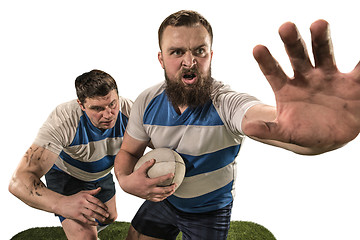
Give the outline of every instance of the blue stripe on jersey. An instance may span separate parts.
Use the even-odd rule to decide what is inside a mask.
[[[84,111],[82,117],[81,115],[79,122],[73,142],[69,146],[85,145],[90,142],[99,141],[104,139],[109,138],[123,137],[128,120],[128,118],[119,111],[118,117],[114,127],[110,129],[103,131],[97,128],[93,125],[88,117]],[[92,162],[88,162],[84,158],[82,162],[75,159],[71,158],[71,156],[62,151],[59,155],[64,161],[73,166],[83,171],[91,173],[95,173],[103,171],[113,166],[115,157],[114,155],[107,155],[99,160]]]
[[[177,114],[167,96],[164,90],[162,93],[151,100],[145,111],[143,119],[144,124],[156,125],[165,126],[190,125],[202,125],[209,126],[224,125],[216,110],[212,104],[212,101],[210,100],[203,106],[198,107],[194,109],[187,108],[181,115]]]
[[[234,146],[228,147],[212,153],[206,154],[199,156],[193,156],[179,153],[182,157],[186,165],[186,172],[185,176],[188,177],[208,172],[214,171],[223,167],[224,167],[233,162],[238,153],[240,149],[240,145],[236,145]]]
[[[76,160],[72,158],[67,154],[63,151],[60,154],[60,156],[64,161],[73,166],[86,172],[93,173],[95,173],[103,171],[113,166],[114,164],[115,156],[106,156],[101,159],[97,161],[91,162],[84,162]]]
[[[221,188],[214,191],[198,197],[192,198],[180,198],[172,195],[167,198],[170,203],[174,205],[178,209],[185,212],[190,212],[194,213],[207,212],[220,209],[228,205],[233,201],[233,197],[231,193],[233,186],[233,180],[229,183]]]
[[[128,118],[119,111],[119,112],[115,126],[113,128],[103,131],[97,128],[93,125],[88,117],[84,111],[83,113],[84,115],[80,117],[79,123],[76,132],[73,142],[68,146],[74,146],[78,145],[87,144],[90,142],[102,140],[108,138],[123,137],[124,133],[128,120]]]

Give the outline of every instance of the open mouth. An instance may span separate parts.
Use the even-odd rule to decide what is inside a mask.
[[[196,73],[188,72],[189,73],[185,73],[182,75],[182,79],[185,84],[191,84],[195,83],[196,79],[197,79],[197,75]]]
[[[184,74],[183,77],[185,79],[190,80],[196,77],[196,74],[194,73],[190,73],[192,74]]]

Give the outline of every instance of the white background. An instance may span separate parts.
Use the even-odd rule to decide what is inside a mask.
[[[163,19],[173,12],[183,9],[197,10],[206,17],[213,26],[214,36],[213,77],[231,85],[234,90],[252,94],[269,104],[274,104],[274,98],[271,90],[252,56],[252,48],[258,44],[265,44],[290,76],[291,68],[277,32],[279,26],[286,21],[296,22],[311,52],[309,26],[314,21],[322,17],[330,22],[337,61],[340,71],[350,72],[360,59],[360,18],[356,1],[316,1],[312,0],[294,1],[229,1],[190,0],[174,1],[94,1],[90,0],[82,1],[15,0],[0,2],[0,16],[1,118],[1,200],[1,239],[9,239],[18,232],[32,227],[59,226],[58,219],[51,214],[30,208],[9,193],[7,189],[8,183],[17,164],[34,139],[39,128],[56,105],[75,98],[74,81],[78,75],[95,68],[103,70],[111,74],[117,81],[121,95],[134,100],[140,91],[163,80],[163,72],[157,60],[157,30]],[[359,224],[360,220],[360,180],[359,139],[357,138],[342,149],[313,157],[301,156],[247,139],[238,157],[237,194],[233,210],[232,220],[252,221],[267,227],[278,240],[360,240]],[[118,221],[130,221],[142,201],[117,189]]]

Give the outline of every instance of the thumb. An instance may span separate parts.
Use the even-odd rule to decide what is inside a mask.
[[[99,192],[100,194],[101,188],[102,187],[99,187],[96,189],[85,191],[86,192],[91,195],[94,196],[98,194]]]
[[[244,127],[243,131],[246,135],[250,137],[254,137],[259,139],[263,139],[282,140],[278,133],[278,124],[275,122],[255,121],[249,123]]]
[[[360,60],[354,69],[353,72],[355,77],[355,81],[360,82]]]
[[[156,160],[154,159],[152,159],[145,162],[145,163],[140,166],[139,171],[145,173],[146,175],[148,171],[156,162]]]

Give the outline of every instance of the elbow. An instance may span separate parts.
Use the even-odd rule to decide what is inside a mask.
[[[16,181],[14,177],[12,177],[9,183],[8,187],[8,191],[15,196],[16,196]]]
[[[128,175],[124,174],[117,176],[118,182],[120,187],[124,192],[129,193],[131,192],[131,187],[129,185]]]
[[[117,166],[115,161],[115,166],[114,168],[115,172],[114,170],[115,175],[120,187],[124,190],[123,187],[125,183],[123,182],[125,181],[124,178],[125,177],[124,174],[123,174],[119,171],[117,170]]]
[[[119,185],[123,191],[127,192],[126,189],[126,180],[124,178],[126,177],[122,175],[117,177],[119,184]]]
[[[19,188],[23,185],[21,179],[18,178],[18,174],[15,172],[11,178],[8,187],[8,191],[13,195],[18,198],[20,198],[21,195],[23,190]]]

